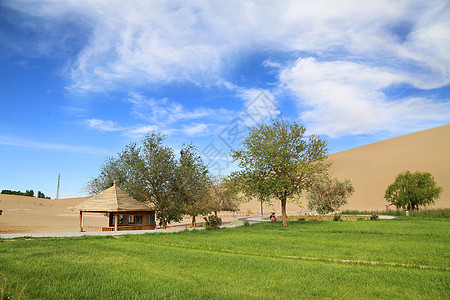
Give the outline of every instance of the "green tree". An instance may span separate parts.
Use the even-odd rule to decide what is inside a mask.
[[[32,190],[26,190],[26,191],[23,195],[25,196],[34,197],[34,191]]]
[[[184,146],[180,153],[180,159],[176,159],[174,150],[164,144],[165,137],[152,131],[145,137],[141,143],[130,143],[115,157],[108,157],[101,167],[100,174],[88,182],[85,187],[85,191],[96,194],[111,186],[114,179],[119,186],[136,199],[155,207],[157,217],[164,229],[171,221],[180,221],[185,214],[197,215],[203,213],[203,207],[201,203],[205,201],[207,191],[210,184],[208,171],[193,145]]]
[[[354,188],[351,182],[347,179],[341,182],[336,178],[332,180],[327,180],[320,182],[315,182],[308,190],[306,197],[308,201],[308,208],[311,210],[316,210],[320,214],[325,214],[336,211],[338,209],[343,205],[347,204],[347,198],[353,194]]]
[[[259,197],[263,196],[266,199],[276,198],[280,201],[283,218],[283,226],[287,226],[287,219],[286,206],[287,200],[299,195],[314,182],[327,175],[327,171],[330,165],[327,161],[327,141],[315,135],[309,136],[307,140],[304,139],[306,129],[294,122],[290,123],[282,119],[274,119],[271,124],[264,124],[251,128],[250,132],[243,142],[243,150],[232,151],[231,155],[239,164],[241,171],[233,172],[228,181],[230,185],[235,185],[237,189],[251,196]]]
[[[106,158],[100,168],[100,173],[97,177],[93,178],[85,185],[83,190],[91,194],[92,195],[97,194],[110,187],[113,185],[114,180],[116,180],[116,184],[129,192],[125,186],[127,182],[126,173],[127,175],[126,167],[120,157],[116,156],[106,157]]]
[[[239,209],[240,201],[237,196],[237,194],[235,190],[229,188],[224,179],[218,178],[220,177],[215,177],[213,180],[214,185],[210,188],[209,193],[208,207],[211,208],[208,210],[214,212],[217,217],[218,211],[235,211]]]
[[[199,215],[204,215],[211,211],[210,198],[210,189],[212,186],[212,179],[206,166],[198,153],[196,147],[191,144],[185,146],[180,152],[179,165],[177,171],[177,195],[184,204],[185,213],[192,217],[192,221],[194,228],[196,225],[196,217]]]
[[[387,189],[384,196],[387,201],[397,207],[405,208],[413,210],[419,210],[420,206],[427,206],[434,203],[439,197],[443,189],[437,186],[433,176],[429,173],[425,172],[418,172],[412,173],[409,171],[405,171],[405,172],[398,174],[393,184],[390,185]]]

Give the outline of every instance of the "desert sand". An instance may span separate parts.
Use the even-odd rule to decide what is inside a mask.
[[[429,172],[434,176],[438,185],[445,189],[440,198],[431,208],[450,208],[450,124],[439,127],[406,135],[371,144],[330,155],[329,159],[334,162],[330,171],[333,177],[337,177],[341,180],[347,178],[351,180],[355,188],[355,192],[343,209],[374,210],[385,210],[387,203],[383,196],[387,186],[393,182],[397,174],[405,170]],[[79,227],[79,212],[68,209],[88,198],[77,198],[54,200],[0,194],[0,209],[4,211],[0,218],[0,233],[55,232],[77,232]],[[104,226],[108,223],[107,219],[103,214],[87,213],[85,217],[85,226]],[[308,213],[307,204],[303,197],[296,202],[288,203],[288,214],[301,214]],[[243,214],[238,216],[244,216],[248,213],[256,213],[260,211],[260,203],[255,200],[241,205],[240,210]],[[273,211],[280,215],[281,210],[279,201],[275,201],[272,206],[264,205],[263,210],[266,216]],[[224,213],[228,220],[234,219],[232,213]],[[184,223],[188,224],[190,219],[185,219]]]
[[[87,197],[77,198],[52,200],[21,196],[9,195],[0,194],[0,209],[4,211],[0,218],[0,233],[21,233],[44,232],[74,232],[78,231],[79,225],[79,212],[68,209],[85,200]],[[102,214],[93,214],[85,214],[85,224],[93,226],[101,226],[107,224],[107,218]]]

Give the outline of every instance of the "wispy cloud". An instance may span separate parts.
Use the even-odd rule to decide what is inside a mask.
[[[106,121],[98,119],[87,119],[84,121],[87,127],[98,130],[103,131],[114,132],[123,130],[123,128],[120,128],[116,122],[110,120]]]
[[[0,144],[2,145],[18,147],[34,149],[39,150],[48,150],[68,152],[85,154],[94,155],[101,155],[103,156],[112,154],[107,150],[103,149],[95,148],[87,146],[69,145],[52,143],[38,142],[29,140],[25,140],[6,136],[0,136]]]
[[[126,89],[127,91],[181,82],[203,87],[218,86],[232,90],[246,103],[255,97],[255,93],[262,90],[272,99],[275,91],[256,87],[240,87],[226,78],[229,70],[228,64],[243,53],[255,51],[286,54],[291,58],[276,60],[269,56],[262,65],[279,73],[277,92],[291,95],[298,108],[298,114],[312,129],[332,136],[369,133],[387,129],[416,126],[421,127],[435,120],[448,120],[449,99],[438,100],[416,96],[392,100],[385,95],[383,89],[399,84],[407,84],[423,91],[450,85],[450,6],[447,0],[373,1],[354,0],[344,1],[325,0],[309,1],[224,1],[216,4],[206,1],[175,2],[133,1],[87,1],[46,1],[32,2],[16,0],[2,4],[32,18],[32,22],[23,22],[28,30],[38,33],[42,38],[31,48],[28,43],[20,51],[45,55],[63,47],[69,38],[60,25],[66,21],[83,33],[76,51],[69,47],[62,52],[68,53],[66,72],[71,81],[69,88],[74,92],[105,92]],[[208,124],[211,117],[236,116],[235,112],[202,107],[188,110],[184,104],[167,99],[146,98],[138,93],[128,97],[134,114],[149,124],[122,127],[112,121],[91,119],[87,126],[100,130],[132,133],[141,131],[148,126],[155,126],[165,131],[208,132],[202,124]],[[18,51],[19,44],[8,46]]]
[[[434,121],[441,121],[447,119],[450,114],[450,103],[432,99],[413,97],[390,102],[382,90],[392,85],[403,83],[414,85],[416,79],[409,75],[383,68],[372,67],[357,63],[341,61],[327,62],[319,62],[313,58],[305,58],[297,61],[291,66],[284,69],[280,75],[280,81],[284,88],[295,95],[301,118],[313,132],[324,134],[334,137],[346,134],[366,134],[375,133],[382,130],[412,130],[411,126],[416,126],[416,129],[423,129],[424,125]]]
[[[82,117],[86,116],[88,114],[88,110],[84,108],[73,106],[60,106],[60,109],[65,113],[69,115],[72,115]]]
[[[330,0],[308,1],[269,1],[261,2],[229,1],[213,4],[206,1],[197,1],[186,3],[161,3],[161,2],[141,1],[115,1],[113,6],[110,1],[59,2],[43,1],[25,5],[21,0],[5,4],[35,17],[35,24],[59,23],[67,16],[85,21],[79,23],[89,35],[88,42],[82,47],[73,61],[70,73],[74,90],[110,90],[125,85],[137,86],[183,81],[198,83],[213,83],[222,78],[221,73],[230,57],[242,51],[269,49],[285,52],[299,51],[315,53],[322,58],[339,57],[347,59],[366,60],[399,68],[414,64],[417,70],[409,70],[419,76],[425,69],[427,74],[422,79],[429,86],[439,86],[447,82],[450,68],[449,50],[450,22],[448,16],[450,9],[447,0],[395,2],[384,0],[370,2],[357,0],[338,2]],[[46,31],[58,31],[57,27],[45,26]],[[266,64],[275,64],[267,59]],[[54,40],[55,47],[59,40]]]

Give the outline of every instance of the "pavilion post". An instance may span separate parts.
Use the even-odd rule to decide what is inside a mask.
[[[114,227],[114,231],[118,231],[118,213],[115,213],[115,218]]]
[[[84,212],[80,211],[79,220],[79,226],[80,232],[83,232],[83,213]]]

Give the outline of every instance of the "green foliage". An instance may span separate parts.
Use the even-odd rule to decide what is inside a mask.
[[[308,208],[311,210],[316,210],[320,214],[325,214],[330,213],[335,211],[347,203],[347,198],[353,194],[354,190],[352,183],[347,179],[341,182],[336,178],[332,180],[318,181],[311,185],[307,193],[306,197],[308,200]]]
[[[219,227],[222,223],[222,219],[219,217],[213,214],[206,217],[204,217],[205,223],[204,225],[206,230],[216,229],[220,228]]]
[[[164,144],[165,137],[153,131],[145,137],[141,143],[131,143],[115,157],[108,157],[102,167],[99,175],[86,184],[85,190],[92,194],[98,193],[111,186],[113,181],[137,200],[151,204],[156,210],[156,215],[164,229],[171,221],[180,221],[185,214],[192,216],[194,225],[196,216],[210,212],[216,208],[215,202],[217,198],[212,191],[213,180],[206,166],[202,160],[196,148],[191,144],[183,146],[180,152],[179,159],[176,158],[174,150]]]
[[[245,220],[243,224],[245,227],[249,227],[250,225],[249,221],[247,220]]]
[[[184,147],[180,152],[179,163],[176,172],[177,177],[176,192],[184,207],[184,213],[193,217],[193,224],[195,227],[195,216],[202,215],[212,211],[210,195],[210,189],[213,183],[207,167],[204,163],[195,147],[191,144]]]
[[[435,202],[439,197],[442,191],[442,188],[437,186],[433,177],[430,173],[424,172],[418,172],[412,173],[408,171],[398,174],[393,184],[388,187],[385,193],[385,199],[390,203],[394,205],[398,208],[404,208],[418,211],[421,206],[425,207]]]
[[[45,194],[40,191],[38,191],[37,196],[37,198],[50,199],[50,197],[46,196],[45,195]]]
[[[34,191],[32,190],[26,190],[26,192],[17,191],[9,190],[3,190],[2,189],[1,194],[16,195],[23,196],[34,197]],[[37,198],[41,198],[50,199],[50,197],[46,197],[42,192],[38,191]]]
[[[244,141],[242,150],[232,151],[231,156],[237,161],[241,171],[233,172],[228,179],[227,185],[237,191],[241,191],[248,197],[255,197],[260,200],[267,201],[274,199],[280,199],[283,218],[283,225],[287,227],[286,201],[299,194],[319,178],[324,177],[330,165],[327,161],[327,142],[318,136],[312,135],[306,140],[304,138],[306,129],[294,122],[290,123],[282,119],[274,119],[271,124],[263,124],[252,128],[249,134]]]
[[[7,190],[2,190],[1,194],[13,195],[17,195],[26,196],[25,193],[19,191]]]
[[[209,189],[210,194],[209,203],[210,211],[216,212],[221,211],[235,211],[239,209],[240,201],[236,194],[235,190],[228,187],[228,185],[218,178],[214,178],[214,185]]]
[[[341,214],[335,214],[333,220],[336,221],[341,221]]]

